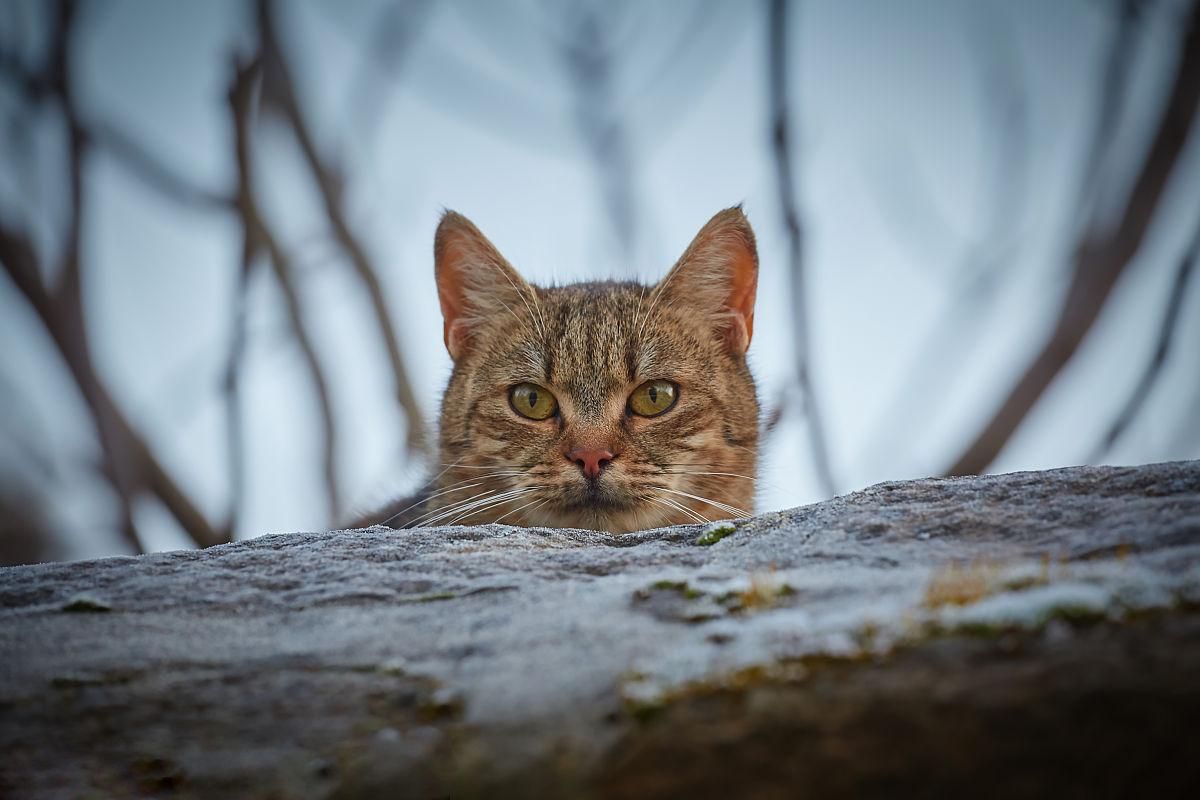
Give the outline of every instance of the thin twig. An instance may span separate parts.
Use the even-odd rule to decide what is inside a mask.
[[[629,137],[614,98],[614,54],[608,27],[600,17],[601,9],[611,15],[615,6],[608,4],[586,5],[554,4],[549,7],[565,11],[567,32],[559,43],[559,50],[575,95],[575,118],[577,127],[591,154],[601,188],[602,200],[622,252],[627,256],[631,253],[636,237],[637,215]]]
[[[110,154],[150,187],[179,203],[202,210],[221,211],[234,211],[234,198],[192,184],[189,180],[179,175],[132,137],[111,123],[95,119],[83,122],[83,127],[92,143]]]
[[[334,234],[349,258],[351,266],[368,295],[379,334],[384,343],[394,380],[396,396],[407,420],[407,447],[412,452],[429,455],[431,443],[424,417],[413,389],[390,310],[387,304],[377,272],[349,225],[342,204],[341,182],[321,158],[313,136],[300,107],[284,54],[275,29],[272,2],[260,0],[258,8],[264,71],[274,82],[272,86],[273,98],[280,103],[316,183]]]
[[[1089,457],[1088,463],[1097,463],[1105,457],[1140,412],[1159,378],[1166,363],[1188,289],[1189,282],[1197,261],[1200,257],[1200,228],[1198,228],[1188,248],[1178,264],[1159,331],[1156,346],[1151,359],[1144,369],[1137,383],[1103,438]]]
[[[222,386],[225,409],[227,459],[230,491],[229,510],[224,527],[231,539],[235,536],[243,509],[246,475],[246,449],[244,425],[241,406],[241,374],[248,346],[248,292],[257,254],[254,234],[243,224],[240,266],[231,304],[231,337],[223,375]]]
[[[773,138],[778,193],[789,244],[789,274],[791,282],[793,335],[796,358],[796,380],[803,400],[814,467],[823,492],[827,497],[836,494],[836,484],[833,477],[822,418],[812,375],[805,282],[803,245],[804,233],[797,201],[794,194],[795,178],[790,139],[788,100],[789,84],[788,65],[788,0],[772,0],[767,18],[769,43],[768,62]]]
[[[1073,356],[1103,308],[1119,277],[1138,251],[1162,200],[1167,183],[1190,134],[1200,100],[1200,0],[1194,1],[1188,11],[1182,46],[1165,107],[1118,221],[1112,226],[1093,220],[1083,234],[1074,254],[1072,278],[1052,334],[985,426],[946,473],[952,475],[981,473],[992,463],[1053,380]]]
[[[1141,20],[1147,0],[1120,0],[1113,26],[1102,75],[1098,84],[1099,95],[1082,173],[1082,178],[1078,192],[1078,225],[1084,225],[1091,216],[1100,210],[1108,152],[1123,114],[1130,77],[1137,55]]]
[[[977,232],[967,240],[953,271],[943,276],[950,286],[948,299],[902,371],[900,386],[865,438],[869,448],[865,457],[898,466],[897,453],[912,452],[911,443],[923,437],[923,427],[940,418],[931,396],[949,397],[953,379],[961,375],[982,340],[980,334],[1004,282],[1011,280],[1014,254],[1024,237],[1023,210],[1027,204],[1030,159],[1028,103],[1010,30],[995,17],[981,13],[970,30],[975,35],[980,81],[980,105],[988,120],[983,127],[991,140],[986,199],[989,205]],[[938,217],[934,227],[949,231],[947,221],[929,204],[914,203],[913,192],[907,192],[907,211]],[[897,197],[896,212],[903,207],[892,181],[882,181],[878,195]],[[912,225],[897,224],[898,232]]]
[[[69,0],[62,0],[56,5],[50,50],[43,82],[48,94],[59,106],[67,133],[67,214],[62,233],[61,261],[53,276],[47,276],[37,265],[34,248],[27,246],[25,256],[34,259],[30,268],[39,278],[30,289],[50,295],[46,300],[35,304],[51,312],[43,321],[51,331],[92,413],[103,456],[102,468],[116,495],[119,511],[119,529],[134,552],[144,552],[145,548],[134,518],[134,501],[140,479],[138,465],[121,433],[117,416],[104,400],[92,366],[90,350],[83,318],[81,267],[82,232],[85,212],[83,178],[89,143],[80,124],[75,102],[72,59],[77,32],[77,6]],[[53,281],[52,287],[46,285],[46,280]]]
[[[82,330],[81,320],[68,318],[76,312],[64,306],[42,283],[35,252],[25,235],[0,226],[0,263],[36,314],[59,351],[88,407],[101,438],[102,451],[107,463],[113,450],[121,451],[120,461],[130,465],[136,483],[123,489],[114,484],[120,495],[131,502],[135,490],[145,487],[157,497],[197,545],[204,548],[227,540],[214,530],[188,496],[179,487],[158,461],[144,438],[126,418],[94,370],[85,342],[73,341],[71,331]],[[116,471],[111,463],[105,466],[111,481]],[[141,550],[140,540],[131,539],[130,544]]]
[[[233,198],[194,185],[171,169],[164,161],[151,154],[149,149],[112,123],[101,119],[85,117],[78,109],[73,107],[72,116],[79,133],[88,144],[107,152],[153,189],[178,202],[201,209],[224,211],[233,210]],[[70,56],[54,51],[51,60],[51,70],[46,74],[29,69],[16,55],[0,48],[0,73],[6,74],[27,101],[36,102],[56,97],[63,88],[71,87],[70,76],[61,77],[63,66],[60,60]]]
[[[261,60],[257,59],[248,64],[237,66],[229,97],[235,132],[236,159],[238,171],[237,204],[242,218],[244,234],[251,241],[245,245],[251,250],[263,247],[284,298],[292,335],[300,351],[316,393],[321,427],[321,443],[324,479],[331,520],[341,516],[341,483],[337,460],[338,433],[332,406],[331,393],[302,309],[291,260],[270,229],[257,204],[253,180],[254,173],[250,124],[252,93],[261,74]]]

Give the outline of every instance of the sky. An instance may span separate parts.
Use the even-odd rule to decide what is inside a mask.
[[[431,258],[432,232],[445,207],[467,214],[529,280],[542,283],[611,278],[657,281],[713,212],[741,202],[758,236],[761,269],[755,335],[749,357],[764,405],[773,406],[794,381],[786,245],[770,141],[765,3],[608,3],[595,42],[612,55],[600,89],[574,81],[564,39],[572,14],[589,4],[506,2],[359,2],[286,2],[281,36],[320,149],[343,166],[349,220],[379,269],[422,406],[431,421],[452,365],[442,345]],[[879,482],[937,474],[954,460],[1040,345],[1052,324],[1067,280],[1083,152],[1091,134],[1104,52],[1113,30],[1110,4],[1098,2],[815,1],[796,4],[787,33],[797,197],[803,212],[813,374],[839,494]],[[215,521],[231,500],[221,392],[240,248],[240,231],[231,215],[180,207],[147,188],[119,162],[101,153],[89,166],[84,237],[87,326],[99,372],[171,470]],[[119,0],[84,6],[77,76],[80,102],[90,116],[119,126],[190,182],[217,191],[229,191],[235,178],[226,95],[233,57],[255,39],[252,9],[235,1]],[[366,302],[332,242],[298,150],[281,126],[267,120],[258,132],[260,200],[300,268],[303,303],[331,378],[348,502],[359,510],[413,489],[428,469],[403,453],[404,429]],[[1151,355],[1176,264],[1200,217],[1200,153],[1193,136],[1169,187],[1162,213],[1090,336],[990,469],[1005,472],[1086,462]],[[12,286],[0,278],[0,433],[10,442],[0,475],[13,482],[39,457],[50,465],[34,482],[76,558],[123,552],[112,522],[116,506],[95,470],[97,446],[80,400],[46,337]],[[325,528],[314,400],[269,272],[259,269],[250,288],[243,407],[248,434],[248,483],[237,535]],[[1145,410],[1104,461],[1134,463],[1200,457],[1200,292],[1193,280],[1169,360]],[[62,144],[52,112],[31,118],[0,88],[0,122],[35,131],[23,152],[8,135],[0,159],[0,217],[29,226],[51,254],[64,201]],[[1117,199],[1154,123],[1179,32],[1179,2],[1162,2],[1142,26],[1127,111],[1112,135]],[[802,414],[793,403],[764,448],[757,508],[766,511],[821,500]],[[8,0],[0,10],[0,43],[36,58],[45,4]],[[159,506],[142,502],[137,520],[156,550],[187,545]],[[370,46],[396,17],[412,31],[404,47],[381,55]],[[611,125],[612,138],[597,143],[596,126]]]

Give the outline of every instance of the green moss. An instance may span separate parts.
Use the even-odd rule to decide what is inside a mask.
[[[723,524],[711,527],[701,533],[695,541],[696,544],[702,546],[710,546],[720,541],[730,535],[736,532],[736,527],[730,524]]]
[[[405,598],[400,602],[417,604],[443,601],[455,599],[462,595],[452,592],[439,592]]]
[[[626,714],[639,724],[647,724],[662,714],[666,707],[666,702],[640,701],[626,701],[624,707]]]
[[[418,706],[418,714],[428,723],[455,719],[461,716],[464,706],[462,697],[448,688],[441,688],[436,690],[423,702]]]
[[[1090,624],[1102,621],[1107,618],[1104,612],[1088,606],[1080,606],[1064,605],[1053,608],[1049,611],[1042,622],[1044,624],[1052,620],[1057,619],[1078,625]]]
[[[686,599],[693,600],[704,596],[705,593],[692,587],[686,582],[680,581],[660,580],[651,585],[651,590],[664,591],[672,591],[678,593]]]
[[[82,595],[73,598],[61,607],[61,611],[68,613],[103,613],[112,611],[112,607],[98,599]]]
[[[90,674],[86,673],[66,674],[54,676],[49,681],[51,687],[58,689],[72,689],[89,687],[122,685],[130,682],[137,676],[136,672],[117,670],[111,672]]]

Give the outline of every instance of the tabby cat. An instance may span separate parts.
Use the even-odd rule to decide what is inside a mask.
[[[665,278],[652,288],[635,283],[601,282],[542,288],[528,284],[467,218],[448,210],[435,233],[434,256],[445,343],[455,365],[441,407],[438,472],[416,501],[398,502],[358,523],[399,526],[496,523],[524,526],[573,527],[620,533],[673,524],[747,516],[754,498],[759,407],[745,354],[751,340],[757,279],[757,255],[753,231],[739,206],[719,212],[704,226]]]

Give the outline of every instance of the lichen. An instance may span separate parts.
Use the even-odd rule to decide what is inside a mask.
[[[687,599],[697,599],[705,595],[705,593],[692,587],[685,581],[660,580],[650,585],[650,590],[675,592]]]
[[[103,601],[93,597],[85,595],[77,595],[62,606],[61,611],[68,613],[106,613],[112,610],[111,606]]]
[[[735,526],[729,523],[716,523],[706,528],[698,537],[695,541],[696,544],[702,546],[710,546],[735,533],[737,529]]]

